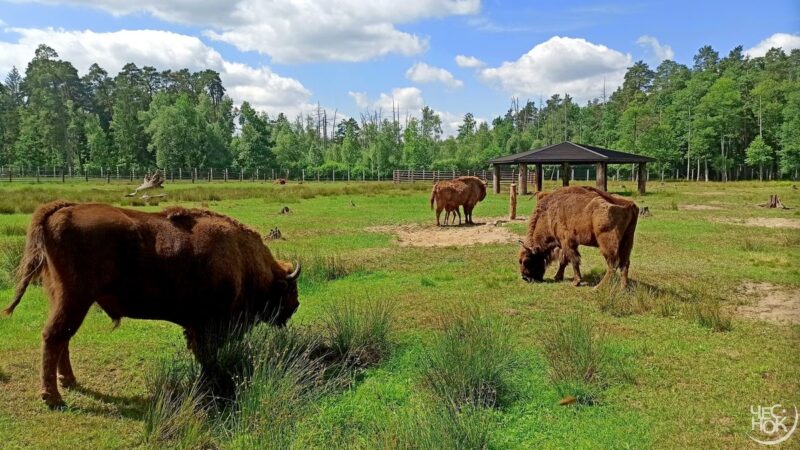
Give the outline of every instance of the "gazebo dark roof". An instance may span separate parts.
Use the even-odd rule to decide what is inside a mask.
[[[653,162],[653,158],[587,145],[566,141],[561,143],[493,159],[488,162],[495,165],[526,164],[547,164],[570,163],[576,164],[599,163],[603,162],[613,164],[640,163]]]

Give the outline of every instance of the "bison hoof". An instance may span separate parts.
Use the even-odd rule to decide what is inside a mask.
[[[64,388],[69,388],[73,387],[76,383],[76,378],[73,376],[69,376],[59,375],[58,377],[59,385]]]
[[[554,277],[554,281],[559,282],[563,281],[564,278],[563,275],[557,275]]]
[[[576,287],[580,286],[581,282],[581,280],[577,279],[573,281],[573,286]]]
[[[41,398],[50,409],[63,409],[66,405],[61,396],[57,393],[52,393],[44,391],[41,394]]]

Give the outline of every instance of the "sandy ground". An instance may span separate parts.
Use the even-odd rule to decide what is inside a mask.
[[[753,301],[754,305],[740,306],[735,310],[737,314],[745,317],[779,323],[800,324],[800,289],[794,288],[788,288],[764,282],[744,282],[741,288],[745,296]]]
[[[475,219],[476,225],[470,225],[438,227],[434,225],[421,225],[415,224],[395,226],[378,226],[366,228],[367,231],[394,234],[400,246],[429,247],[469,246],[479,244],[515,243],[519,236],[505,228],[502,224],[509,223],[508,217],[498,217],[490,218]],[[524,223],[526,218],[517,218],[512,222],[519,223]]]
[[[714,210],[722,210],[723,208],[718,206],[701,204],[686,204],[684,205],[678,205],[679,210],[693,211]]]
[[[722,223],[733,224],[756,227],[779,228],[800,228],[800,219],[784,218],[774,218],[755,217],[751,218],[740,219],[728,218],[722,218],[715,220]]]

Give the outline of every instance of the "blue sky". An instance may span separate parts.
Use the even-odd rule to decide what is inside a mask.
[[[46,42],[83,72],[96,60],[113,74],[128,60],[162,69],[188,67],[194,70],[207,67],[220,71],[232,97],[238,102],[246,100],[272,114],[282,110],[292,115],[308,111],[318,102],[327,109],[354,116],[365,110],[380,108],[388,112],[393,98],[404,113],[413,114],[424,103],[441,113],[446,126],[456,123],[467,110],[486,120],[505,112],[512,96],[534,99],[566,90],[581,101],[601,95],[604,81],[609,91],[620,83],[625,67],[640,58],[654,66],[666,57],[688,65],[699,46],[710,44],[723,55],[739,44],[756,57],[772,45],[800,49],[800,1],[748,1],[643,1],[589,2],[442,0],[371,0],[305,0],[302,7],[287,0],[138,0],[53,0],[0,2],[0,75],[16,65],[22,69],[38,42]],[[455,61],[457,55],[473,57],[474,64],[464,68]]]

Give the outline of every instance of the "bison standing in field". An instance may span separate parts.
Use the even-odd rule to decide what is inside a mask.
[[[598,247],[607,262],[607,270],[598,287],[607,282],[616,269],[620,269],[622,286],[627,286],[630,258],[639,211],[635,203],[590,187],[566,187],[547,193],[537,194],[538,202],[529,222],[529,230],[519,254],[519,261],[522,278],[526,281],[542,281],[546,267],[553,259],[560,258],[558,270],[555,276],[556,281],[562,281],[566,264],[572,263],[575,275],[574,286],[581,283],[579,245]]]
[[[204,354],[208,339],[207,330],[224,328],[227,323],[236,322],[240,330],[246,330],[261,320],[283,326],[299,306],[297,284],[300,268],[274,258],[257,233],[231,218],[208,211],[175,207],[156,213],[146,213],[99,204],[76,204],[60,201],[42,205],[34,214],[28,230],[26,247],[20,267],[21,279],[12,302],[4,312],[11,315],[33,278],[41,277],[51,305],[49,318],[43,330],[42,381],[41,397],[51,407],[64,405],[56,385],[57,378],[64,388],[76,383],[69,357],[69,342],[80,326],[91,306],[96,302],[116,324],[122,317],[170,321],[184,328],[188,345],[205,369],[207,365]]]
[[[464,212],[464,216],[466,223],[473,224],[472,217],[472,212],[476,204],[484,199],[486,195],[486,185],[483,181],[476,177],[468,176],[463,176],[452,180],[448,180],[437,182],[432,189],[430,201],[432,210],[436,206],[437,227],[440,225],[440,214],[443,209],[447,211],[445,218],[445,225],[452,211],[454,220],[457,213],[461,224],[461,218],[459,207],[463,206]]]

